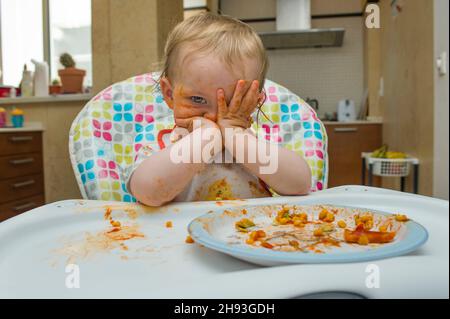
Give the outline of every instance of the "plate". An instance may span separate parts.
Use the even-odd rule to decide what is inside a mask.
[[[348,206],[324,205],[312,205],[306,206],[294,205],[289,207],[296,206],[297,212],[302,211],[306,213],[313,229],[325,224],[318,224],[319,214],[323,209],[336,212],[334,225],[339,220],[345,220],[348,226],[341,229],[336,225],[336,234],[343,234],[346,228],[350,231],[355,230],[355,224],[351,225],[355,215],[373,215],[374,226],[378,226],[381,221],[393,220],[390,230],[396,232],[394,240],[388,243],[363,245],[357,244],[350,244],[343,241],[335,245],[304,245],[301,251],[285,251],[270,249],[262,247],[257,243],[250,245],[246,243],[250,233],[257,230],[272,231],[276,228],[289,227],[296,228],[292,225],[278,226],[274,227],[274,220],[283,205],[245,206],[234,209],[223,209],[212,211],[191,221],[188,227],[189,232],[194,241],[206,247],[232,256],[245,261],[264,266],[271,266],[288,264],[337,263],[347,263],[368,261],[400,256],[414,251],[426,242],[428,238],[428,232],[424,227],[412,220],[405,222],[396,222],[394,214],[377,210],[352,207]],[[249,228],[249,232],[241,232],[236,230],[236,223],[244,218],[253,221],[255,226]]]

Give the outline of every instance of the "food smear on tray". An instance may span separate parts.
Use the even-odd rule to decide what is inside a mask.
[[[307,206],[289,205],[273,205],[260,207],[251,214],[246,208],[239,212],[223,212],[229,216],[234,213],[236,217],[240,217],[234,224],[234,233],[229,238],[233,244],[244,244],[256,248],[262,248],[276,251],[293,252],[310,252],[323,254],[335,249],[352,248],[359,250],[375,249],[380,246],[395,242],[399,235],[405,228],[404,224],[410,220],[405,214],[393,214],[387,215],[362,209],[324,205]]]
[[[98,254],[107,253],[117,249],[124,252],[128,251],[129,249],[127,242],[134,239],[141,239],[146,237],[139,229],[139,225],[135,223],[131,224],[129,223],[125,224],[113,218],[112,214],[112,210],[110,207],[106,207],[103,217],[108,223],[107,228],[104,230],[96,233],[86,232],[82,240],[67,241],[62,248],[55,250],[56,253],[67,257],[67,263],[73,263],[80,259],[85,259],[94,256]],[[122,259],[126,259],[125,256],[121,256]],[[134,215],[129,218],[133,219]]]

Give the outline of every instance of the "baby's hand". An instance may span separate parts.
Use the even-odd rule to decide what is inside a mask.
[[[218,112],[217,123],[222,131],[222,135],[224,135],[224,128],[241,128],[246,129],[250,127],[252,123],[251,115],[257,106],[258,102],[261,97],[258,91],[259,87],[259,81],[255,80],[251,84],[250,88],[246,89],[246,80],[239,80],[236,87],[235,91],[229,106],[226,104],[224,91],[220,88],[217,92],[218,106]]]
[[[176,126],[182,128],[186,129],[190,132],[200,127],[205,128],[218,128],[217,124],[214,122],[204,117],[196,116],[197,117],[193,117],[184,119],[175,119]]]

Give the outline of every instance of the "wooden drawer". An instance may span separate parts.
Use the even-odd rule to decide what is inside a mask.
[[[7,179],[15,177],[24,176],[41,173],[43,169],[42,166],[42,153],[30,153],[28,154],[23,154],[19,155],[7,156],[0,157],[0,180]]]
[[[326,127],[328,136],[329,174],[329,180],[328,187],[334,187],[344,185],[360,185],[362,172],[361,155],[362,152],[370,152],[381,146],[382,142],[382,126],[378,124],[361,124],[357,125],[330,125]],[[379,178],[374,180],[374,186],[378,186],[380,182]]]
[[[45,199],[43,194],[31,197],[3,204],[0,204],[0,222],[32,209],[41,206],[45,204]]]
[[[41,132],[19,132],[15,133],[0,133],[0,156],[17,154],[37,152],[41,152],[42,148],[42,136]]]
[[[21,177],[0,181],[0,203],[3,203],[44,193],[43,178],[43,174],[35,175]]]

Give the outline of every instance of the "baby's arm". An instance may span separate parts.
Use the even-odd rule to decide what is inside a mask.
[[[218,123],[222,131],[225,147],[233,154],[242,154],[243,158],[238,161],[253,174],[260,178],[276,192],[281,195],[303,195],[309,193],[311,186],[311,172],[309,166],[303,158],[294,152],[277,145],[275,145],[263,140],[259,140],[247,129],[249,126],[246,120],[254,110],[258,102],[259,96],[258,91],[259,85],[259,81],[253,81],[248,89],[245,82],[240,80],[237,84],[233,97],[228,106],[226,102],[223,90],[218,90],[217,100],[218,106]],[[270,160],[266,163],[262,163],[258,150],[260,147],[264,147],[263,155],[266,150],[270,150],[270,154],[264,158]],[[275,165],[271,172],[264,171],[264,167],[267,167],[268,164]],[[227,128],[230,128],[231,136],[225,133]],[[250,157],[254,161],[248,161]]]
[[[271,144],[266,141],[258,139],[252,134],[250,130],[239,129],[235,129],[233,139],[225,139],[225,147],[230,151],[234,148],[234,154],[243,154],[244,162],[241,164],[254,175],[260,178],[278,194],[283,195],[304,195],[309,193],[311,188],[311,171],[309,166],[305,160],[299,155],[292,151],[278,145]],[[256,162],[251,163],[247,160],[250,154],[258,154],[258,148],[263,147],[263,154],[266,150],[270,150],[270,146],[276,149],[272,155],[266,156],[263,160],[256,155]],[[265,174],[263,170],[271,168],[272,172]]]
[[[149,206],[160,206],[173,200],[179,194],[180,194],[191,181],[195,174],[204,169],[206,163],[193,163],[192,159],[189,163],[177,163],[171,159],[171,149],[176,146],[183,150],[189,150],[190,154],[194,154],[194,139],[200,136],[191,132],[176,143],[165,149],[152,155],[141,163],[132,174],[130,181],[130,189],[133,196],[142,203]],[[219,129],[212,127],[212,129],[216,129],[218,134],[209,134],[212,132],[207,130],[202,130],[202,137],[200,144],[202,148],[218,137],[218,143],[221,143],[221,137]],[[207,162],[211,158],[202,158]],[[212,157],[216,154],[206,154]],[[205,123],[205,119],[202,119],[203,123]]]

